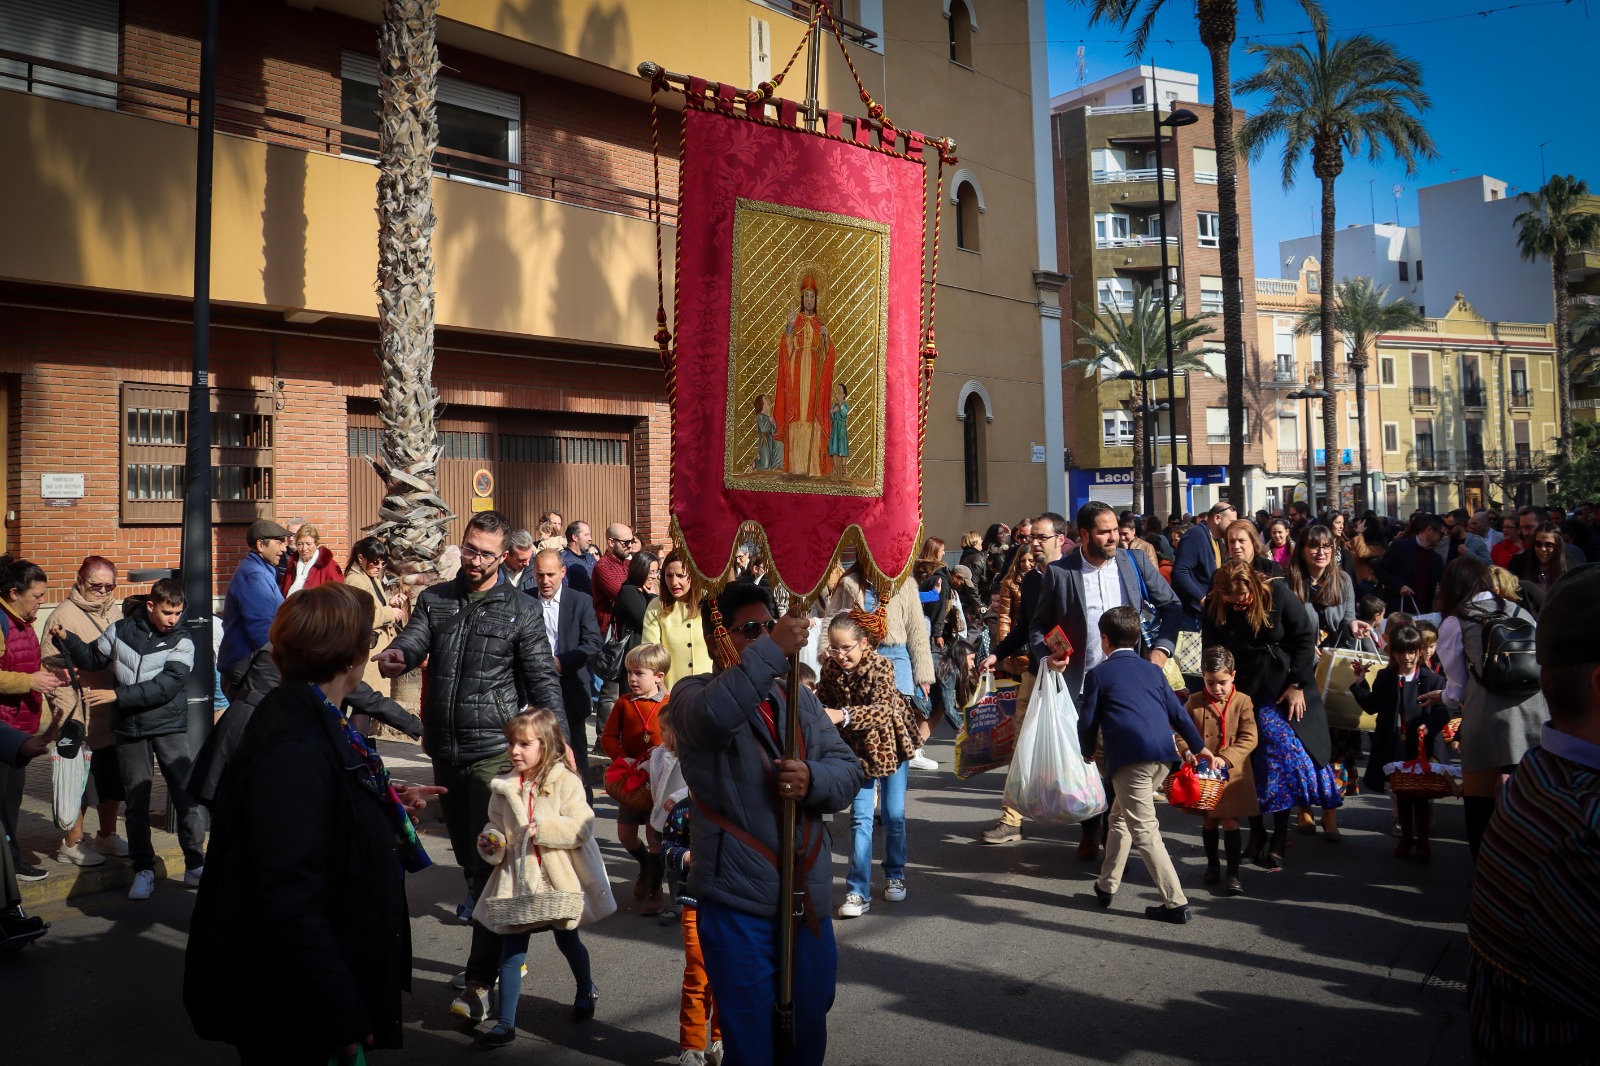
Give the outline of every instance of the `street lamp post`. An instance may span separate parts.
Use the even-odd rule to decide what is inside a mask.
[[[1161,220],[1160,233],[1161,275],[1165,325],[1167,392],[1168,408],[1173,412],[1169,424],[1170,456],[1172,467],[1170,479],[1170,509],[1172,514],[1181,514],[1183,509],[1177,474],[1177,462],[1175,380],[1172,326],[1172,280],[1169,276],[1169,265],[1165,208],[1164,172],[1161,159],[1162,127],[1178,128],[1199,122],[1198,115],[1186,109],[1174,109],[1165,120],[1160,118],[1160,106],[1152,80],[1151,106],[1155,141],[1158,202],[1158,215]]]
[[[1309,384],[1306,388],[1288,393],[1286,398],[1293,400],[1304,400],[1306,413],[1306,459],[1307,481],[1307,501],[1313,521],[1317,514],[1314,482],[1316,469],[1311,405],[1313,400],[1328,400],[1332,395],[1328,390],[1321,388],[1313,388]],[[1333,491],[1333,486],[1327,486],[1330,496]],[[1331,511],[1333,502],[1330,497],[1329,508]]]

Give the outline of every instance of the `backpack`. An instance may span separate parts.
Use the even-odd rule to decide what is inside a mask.
[[[1461,616],[1481,626],[1481,652],[1480,665],[1474,669],[1468,662],[1471,675],[1489,692],[1505,698],[1525,699],[1540,692],[1540,668],[1536,659],[1536,624],[1525,615],[1488,611],[1482,608],[1471,608]]]

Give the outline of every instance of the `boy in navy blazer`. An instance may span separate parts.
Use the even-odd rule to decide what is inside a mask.
[[[1106,659],[1085,676],[1079,727],[1082,751],[1093,754],[1099,737],[1104,741],[1106,771],[1112,780],[1115,799],[1110,810],[1107,854],[1094,888],[1100,906],[1109,907],[1118,888],[1130,850],[1136,846],[1163,898],[1163,904],[1146,907],[1147,916],[1177,924],[1187,923],[1193,917],[1163,842],[1152,798],[1178,758],[1173,732],[1181,734],[1190,748],[1183,760],[1191,765],[1199,759],[1213,759],[1192,719],[1167,682],[1161,668],[1140,657],[1137,650],[1141,637],[1138,611],[1122,605],[1104,612],[1098,622]]]

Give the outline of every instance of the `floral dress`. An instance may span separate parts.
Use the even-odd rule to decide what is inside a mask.
[[[1337,808],[1343,804],[1343,789],[1335,772],[1328,766],[1318,767],[1307,753],[1299,738],[1275,704],[1269,704],[1256,711],[1256,722],[1259,742],[1250,757],[1260,809],[1265,814],[1301,807]]]

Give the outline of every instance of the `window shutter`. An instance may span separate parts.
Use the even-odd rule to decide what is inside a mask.
[[[114,74],[119,71],[119,9],[117,0],[0,0],[0,49]],[[33,92],[38,95],[113,109],[117,103],[114,83],[60,71],[36,70],[35,77],[53,84],[34,84]],[[0,59],[0,87],[25,91],[25,63]]]

